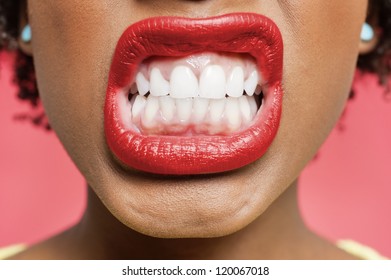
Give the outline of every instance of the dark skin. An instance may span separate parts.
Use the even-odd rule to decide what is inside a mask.
[[[84,217],[79,224],[72,228],[11,258],[15,260],[19,259],[228,259],[341,259],[356,259],[353,256],[339,249],[333,244],[321,238],[308,230],[301,218],[297,202],[297,189],[296,184],[291,187],[273,203],[263,215],[253,223],[244,229],[234,234],[225,237],[209,239],[181,239],[161,240],[142,235],[135,231],[130,230],[116,219],[112,215],[96,196],[94,192],[89,192],[89,206]]]
[[[264,2],[261,6],[258,1],[148,1],[107,1],[91,2],[46,0],[40,2],[28,1],[28,20],[33,30],[33,40],[31,44],[20,43],[21,49],[34,57],[41,97],[52,127],[89,184],[88,208],[81,222],[70,230],[37,245],[14,257],[14,259],[351,259],[354,258],[309,231],[301,220],[297,202],[297,178],[306,164],[313,156],[337,120],[347,99],[358,55],[374,47],[376,41],[364,44],[359,40],[359,34],[366,15],[368,0],[292,2],[281,1]],[[168,178],[145,174],[123,168],[112,156],[105,143],[102,110],[108,71],[116,42],[126,26],[143,18],[159,15],[178,15],[190,17],[201,17],[237,11],[255,11],[266,15],[274,20],[280,28],[285,42],[284,59],[284,80],[285,94],[283,115],[279,132],[268,152],[258,161],[233,172],[203,176]]]

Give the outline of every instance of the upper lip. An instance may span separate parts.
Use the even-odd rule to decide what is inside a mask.
[[[221,172],[238,168],[252,162],[262,156],[270,145],[276,134],[280,119],[282,100],[282,71],[283,49],[282,37],[277,26],[268,18],[259,14],[247,13],[236,13],[200,19],[193,19],[178,17],[159,17],[146,19],[136,23],[127,28],[121,37],[117,45],[110,72],[105,105],[105,132],[108,145],[116,157],[128,166],[148,172],[164,174],[191,174]],[[242,132],[226,136],[178,137],[141,135],[124,129],[120,119],[116,96],[118,92],[129,86],[133,80],[139,65],[143,60],[151,56],[184,56],[205,51],[248,53],[256,59],[258,68],[267,84],[268,89],[265,93],[264,109],[253,126]]]

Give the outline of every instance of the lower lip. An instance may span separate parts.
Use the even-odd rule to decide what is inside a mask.
[[[183,175],[217,173],[237,169],[253,162],[265,155],[277,132],[281,116],[283,90],[281,85],[282,75],[282,59],[283,47],[280,33],[276,25],[269,19],[260,15],[249,13],[236,13],[216,17],[201,19],[192,19],[176,17],[160,17],[147,19],[134,24],[127,29],[119,40],[110,72],[105,107],[105,133],[108,146],[114,155],[126,166],[142,171],[158,174]],[[117,95],[133,81],[139,64],[145,59],[151,56],[183,56],[204,51],[247,53],[255,57],[260,72],[268,83],[261,110],[259,111],[253,124],[245,130],[225,136],[211,136],[203,135],[187,136],[143,135],[125,128],[121,118]]]

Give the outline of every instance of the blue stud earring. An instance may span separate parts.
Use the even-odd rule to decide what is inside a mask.
[[[364,23],[362,27],[361,36],[361,40],[364,42],[369,42],[373,40],[375,36],[375,34],[374,30],[371,25],[367,24],[369,23]]]
[[[30,43],[32,39],[32,35],[31,28],[29,24],[27,24],[23,29],[21,35],[21,40],[25,43]]]

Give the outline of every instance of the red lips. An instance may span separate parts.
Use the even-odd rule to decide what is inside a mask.
[[[105,133],[108,146],[116,157],[127,166],[143,171],[160,174],[198,174],[222,172],[242,167],[258,159],[265,153],[275,137],[280,122],[283,92],[281,85],[282,77],[283,43],[278,27],[269,19],[261,15],[249,13],[235,13],[210,18],[194,19],[175,17],[159,17],[143,20],[128,27],[119,40],[111,67],[105,105]],[[248,53],[256,59],[258,68],[267,84],[268,91],[264,93],[262,109],[258,114],[253,125],[246,130],[225,136],[186,136],[144,135],[126,129],[121,119],[117,95],[130,85],[141,62],[150,56],[182,56],[205,52],[223,52]]]

